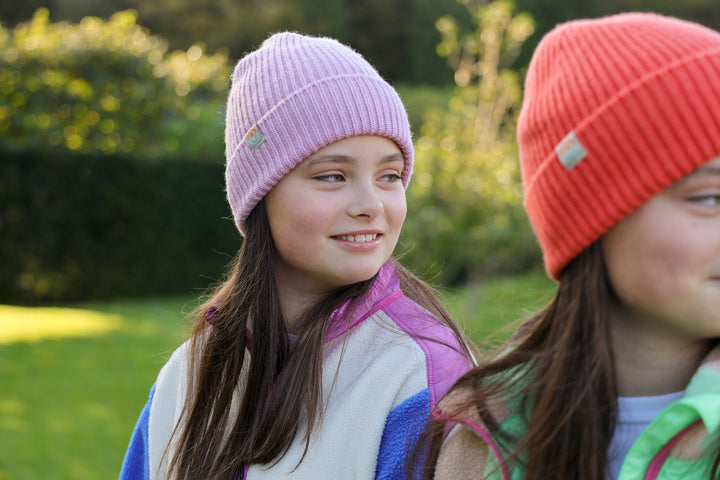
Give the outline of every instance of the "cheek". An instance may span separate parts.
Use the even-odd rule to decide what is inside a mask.
[[[649,306],[662,304],[663,301],[675,295],[684,288],[683,284],[689,279],[694,268],[688,254],[692,250],[679,239],[676,234],[648,229],[623,232],[621,229],[607,233],[603,240],[603,252],[611,285],[619,298],[626,303],[636,306]]]
[[[308,202],[299,201],[288,205],[270,222],[273,235],[280,236],[294,244],[296,248],[302,248],[318,235],[323,235],[327,229],[327,216],[322,204],[314,205]]]
[[[401,229],[407,214],[407,205],[404,191],[400,192],[397,192],[384,202],[386,214],[389,222],[393,228]]]
[[[666,293],[673,291],[667,276],[656,264],[645,265],[636,263],[634,267],[609,269],[610,283],[618,298],[624,303],[630,306],[643,308],[661,303],[666,297]]]
[[[307,189],[300,188],[291,182],[287,184],[279,184],[266,198],[266,204],[268,208],[268,215],[273,232],[277,231],[298,232],[305,232],[312,231],[322,219],[327,217],[331,203],[316,195],[308,194]]]

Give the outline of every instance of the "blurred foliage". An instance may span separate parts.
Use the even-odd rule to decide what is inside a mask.
[[[235,60],[254,49],[272,32],[283,30],[294,30],[316,35],[330,36],[350,45],[364,55],[385,77],[397,82],[447,84],[451,78],[451,72],[440,58],[431,53],[439,38],[438,32],[433,29],[433,22],[448,11],[461,16],[463,8],[454,0],[366,0],[358,1],[336,0],[247,0],[230,2],[226,0],[155,0],[151,2],[140,0],[127,0],[128,5],[138,11],[141,22],[179,48],[187,48],[190,39],[203,42],[210,49],[226,48]]]
[[[453,86],[441,87],[422,85],[399,84],[394,87],[400,96],[408,115],[413,136],[415,140],[419,137],[423,121],[429,113],[435,110],[447,108],[448,103],[454,92]]]
[[[332,37],[351,45],[369,59],[385,77],[393,81],[405,83],[450,84],[451,72],[442,59],[432,53],[440,38],[439,33],[433,27],[435,20],[443,14],[452,14],[459,18],[466,12],[455,0],[366,0],[350,2],[346,0],[153,0],[103,0],[27,0],[47,6],[54,21],[64,20],[78,22],[86,16],[110,17],[114,12],[130,9],[137,11],[139,24],[165,39],[171,48],[186,50],[199,41],[209,51],[227,51],[234,61],[257,47],[271,33],[282,30],[291,30]],[[11,27],[19,20],[27,20],[32,10],[20,9],[23,13],[14,14],[16,0],[0,0],[0,22]]]
[[[167,43],[136,24],[136,15],[131,11],[117,12],[106,21],[93,17],[86,17],[78,24],[50,23],[48,9],[38,9],[29,23],[21,23],[11,30],[0,27],[0,144],[15,148],[55,149],[62,148],[80,152],[127,153],[146,158],[175,154],[221,162],[223,157],[222,119],[219,113],[230,72],[226,53],[205,54],[199,45],[193,45],[186,51],[167,52]]]
[[[241,245],[239,235],[232,221],[227,219],[228,210],[222,188],[224,167],[216,163],[186,162],[181,160],[149,162],[143,160],[100,154],[82,154],[70,151],[59,152],[13,151],[0,149],[0,303],[28,303],[95,298],[112,298],[186,292],[196,288],[203,289],[219,277],[227,263]]]
[[[284,0],[255,0],[247,1],[207,0],[156,0],[152,1],[136,0],[127,0],[128,5],[137,11],[143,24],[166,39],[172,44],[186,49],[193,40],[202,42],[212,48],[232,48],[233,54],[238,57],[244,53],[257,47],[268,34],[284,25],[298,25],[301,21],[301,12],[291,3]],[[233,46],[242,46],[243,51],[237,51]]]
[[[39,7],[44,7],[54,11],[57,7],[57,0],[25,0],[21,1],[13,0],[0,0],[0,23],[13,26],[21,22],[28,20]]]
[[[448,14],[465,26],[470,26],[470,19],[463,7],[455,0],[265,0],[102,0],[22,0],[0,0],[0,22],[8,26],[27,20],[38,6],[47,6],[54,21],[65,20],[78,22],[86,16],[109,17],[115,12],[132,8],[138,12],[139,23],[168,41],[171,49],[186,50],[199,41],[210,51],[227,50],[231,58],[236,59],[258,46],[269,33],[286,29],[331,36],[352,45],[367,57],[386,76],[395,82],[412,83],[449,84],[452,80],[451,72],[438,56],[429,54],[440,40],[439,32],[432,27],[436,19]],[[715,0],[587,0],[580,2],[569,0],[517,0],[518,9],[530,13],[536,22],[535,32],[526,42],[518,62],[520,69],[526,65],[535,46],[541,37],[558,23],[576,18],[595,17],[629,10],[652,11],[696,21],[720,31],[720,8]],[[489,0],[473,0],[476,5],[486,4]]]
[[[388,79],[402,83],[448,84],[451,79],[451,72],[440,57],[431,53],[441,37],[432,26],[437,18],[450,12],[461,18],[465,10],[454,0],[366,0],[358,1],[336,0],[248,0],[232,2],[225,0],[155,0],[151,2],[139,0],[127,0],[139,13],[139,19],[153,31],[168,38],[170,42],[184,48],[190,38],[202,41],[210,48],[227,48],[233,58],[237,59],[255,48],[272,32],[283,30],[294,30],[316,35],[330,36],[350,45],[362,54]]]
[[[497,0],[485,5],[476,5],[467,0],[465,4],[476,23],[476,29],[467,32],[462,31],[453,17],[444,16],[436,24],[443,37],[439,49],[455,71],[456,90],[447,110],[436,110],[427,117],[416,145],[416,172],[408,194],[409,213],[403,235],[406,250],[405,260],[415,271],[438,278],[443,284],[477,280],[484,275],[523,270],[539,263],[538,250],[522,208],[522,197],[515,134],[516,119],[521,103],[521,85],[517,73],[510,68],[523,42],[533,31],[533,21],[527,13],[516,13],[512,1]]]

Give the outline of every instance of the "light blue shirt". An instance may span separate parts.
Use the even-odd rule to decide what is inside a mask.
[[[608,451],[608,465],[607,480],[617,480],[623,462],[628,452],[645,428],[667,408],[671,403],[682,398],[685,392],[681,391],[663,395],[639,397],[618,397],[618,415],[617,424]]]

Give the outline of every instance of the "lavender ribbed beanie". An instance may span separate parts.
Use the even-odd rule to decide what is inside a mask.
[[[228,199],[238,229],[243,232],[246,219],[252,210],[280,179],[307,157],[323,147],[344,138],[357,135],[378,135],[394,140],[406,160],[402,180],[407,187],[412,171],[414,152],[407,114],[397,93],[360,54],[333,39],[307,36],[289,32],[272,35],[259,48],[239,61],[232,76],[232,85],[227,104],[225,139],[226,143],[226,186]]]
[[[566,265],[619,221],[657,193],[720,153],[720,33],[697,24],[655,14],[628,13],[592,20],[579,20],[560,25],[542,39],[533,56],[526,79],[523,105],[518,124],[518,134],[526,210],[543,252],[547,273],[557,280]]]

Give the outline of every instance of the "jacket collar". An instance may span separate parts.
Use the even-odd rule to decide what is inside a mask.
[[[706,394],[720,394],[720,344],[717,344],[704,359],[696,373],[693,376],[686,390],[686,397],[689,397]]]
[[[399,278],[393,261],[389,260],[378,271],[368,292],[361,297],[350,300],[341,307],[333,312],[331,316],[326,336],[326,343],[340,336],[365,320],[378,311],[386,307],[394,301],[403,296],[400,286]]]

